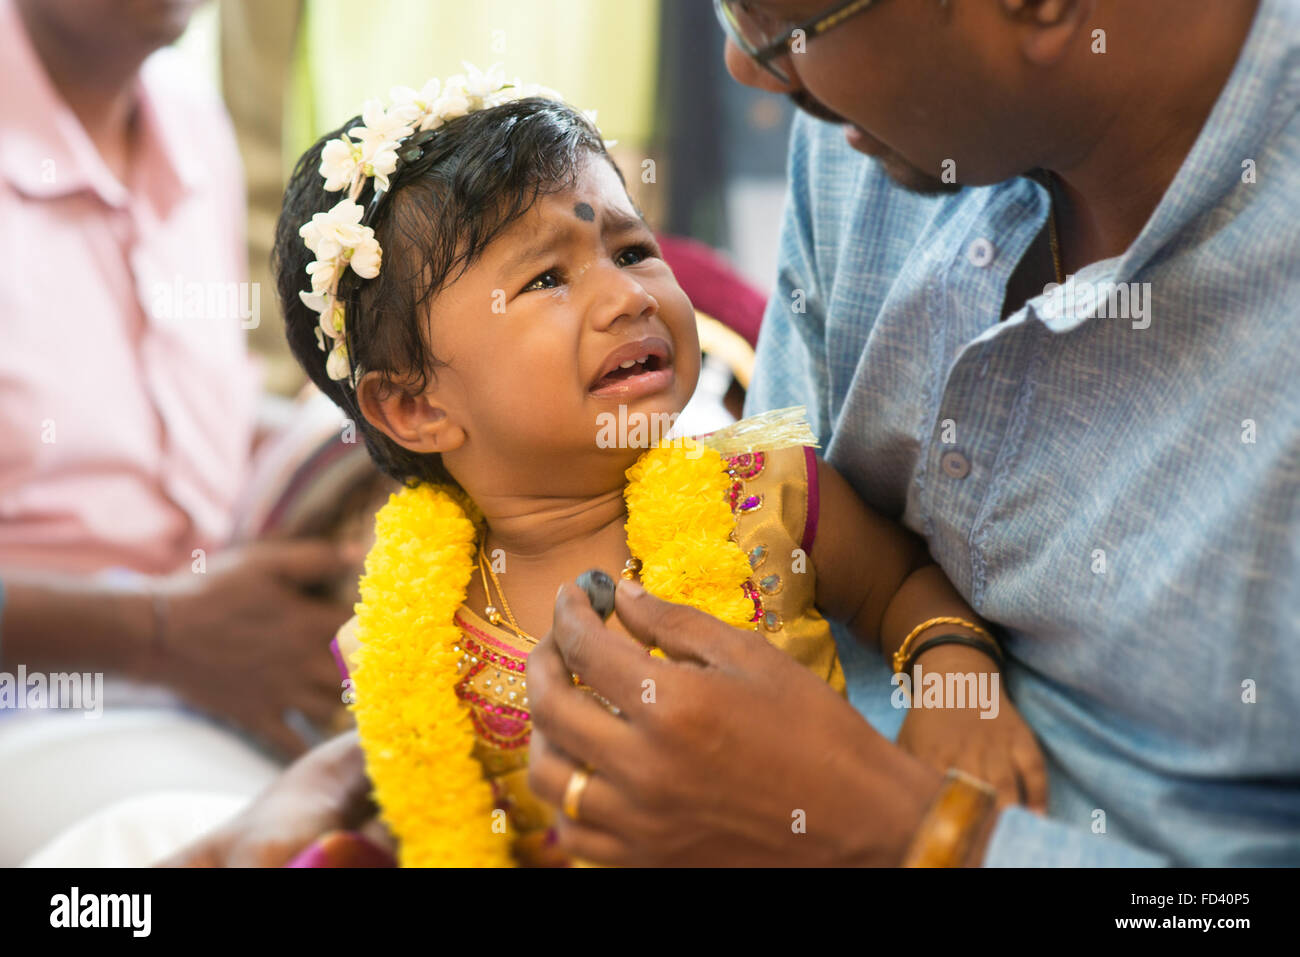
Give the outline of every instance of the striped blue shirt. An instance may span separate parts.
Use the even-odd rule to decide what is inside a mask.
[[[1008,655],[1006,688],[1044,747],[1051,785],[1047,819],[1018,808],[1004,812],[990,843],[986,865],[1300,864],[1300,114],[1300,3],[1263,0],[1238,63],[1193,148],[1140,235],[1121,256],[1084,269],[1065,289],[1036,296],[1000,323],[1007,279],[1049,217],[1048,192],[1028,177],[941,197],[918,197],[894,186],[875,162],[849,149],[839,128],[800,116],[793,133],[778,285],[766,315],[746,413],[803,403],[827,457],[871,505],[917,532],[972,607],[1000,628]],[[895,733],[903,715],[890,707],[887,669],[841,639],[854,702],[883,733]]]

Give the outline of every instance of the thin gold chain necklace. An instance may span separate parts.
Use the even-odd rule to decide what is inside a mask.
[[[485,533],[483,544],[479,551],[479,564],[487,604],[484,611],[485,620],[498,627],[503,625],[530,642],[536,640],[521,628],[511,610],[497,575],[485,558],[487,546]],[[488,575],[495,587],[506,616],[504,623],[500,611],[493,602],[492,591],[488,583]]]
[[[521,628],[511,610],[500,581],[491,565],[486,559],[487,545],[485,531],[482,545],[479,550],[478,560],[486,601],[483,617],[490,623],[499,627],[504,626],[528,641],[536,642],[536,639]],[[635,579],[642,565],[639,560],[633,557],[628,559],[620,577],[629,580]],[[492,589],[489,585],[489,576],[502,605],[500,609],[494,603]],[[503,620],[502,609],[506,613]]]

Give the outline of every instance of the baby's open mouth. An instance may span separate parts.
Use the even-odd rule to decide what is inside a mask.
[[[666,363],[658,355],[649,355],[636,360],[625,360],[620,366],[604,376],[593,385],[592,392],[599,392],[602,388],[619,383],[623,383],[649,373],[658,372],[666,368]]]
[[[652,336],[626,343],[609,353],[601,367],[604,371],[589,387],[589,394],[596,397],[627,400],[657,393],[671,386],[674,380],[671,345],[663,338]]]

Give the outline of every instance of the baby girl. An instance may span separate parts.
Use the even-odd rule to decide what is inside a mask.
[[[842,691],[845,683],[827,620],[836,619],[903,673],[997,673],[998,645],[912,535],[866,508],[843,478],[813,453],[814,439],[791,410],[755,417],[707,436],[673,442],[609,441],[609,421],[653,423],[676,417],[695,391],[701,360],[694,314],[590,118],[546,90],[505,83],[499,73],[472,71],[418,91],[399,89],[387,109],[375,102],[301,158],[287,190],[275,248],[278,282],[291,349],[316,384],[354,419],[376,464],[405,486],[380,511],[355,618],[339,637],[377,804],[407,864],[566,863],[550,841],[552,812],[527,790],[528,700],[524,661],[550,625],[557,586],[591,568],[617,570],[662,598],[693,605],[778,646]],[[995,785],[1004,800],[1044,804],[1043,762],[1030,732],[1007,700],[989,707],[945,702],[909,711],[899,743],[942,768],[959,767]]]

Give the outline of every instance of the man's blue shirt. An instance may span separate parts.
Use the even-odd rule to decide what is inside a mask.
[[[925,537],[934,556],[974,609],[1001,628],[1008,657],[1005,686],[1044,747],[1050,782],[1049,820],[1016,808],[1004,814],[989,846],[986,864],[1300,864],[1300,114],[1300,3],[1263,0],[1240,59],[1193,148],[1149,221],[1128,250],[1075,276],[1073,303],[1044,292],[1000,322],[1007,280],[1049,217],[1048,191],[1028,177],[941,197],[917,197],[893,185],[877,164],[847,147],[841,129],[801,116],[793,133],[778,285],[766,314],[747,413],[804,403],[825,455],[873,507]],[[846,648],[853,700],[884,733],[894,733],[903,715],[890,707],[887,668]],[[1085,289],[1099,291],[1107,306],[1098,315],[1087,308]]]

